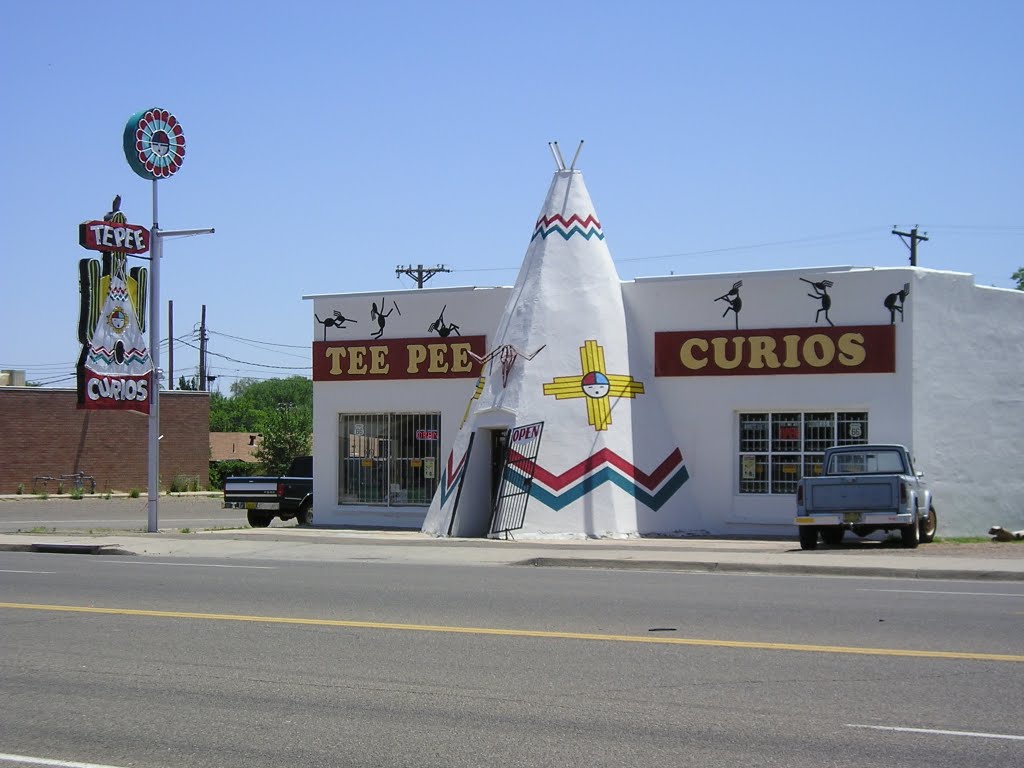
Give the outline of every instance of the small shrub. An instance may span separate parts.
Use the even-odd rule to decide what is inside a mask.
[[[76,500],[81,500],[83,497],[83,490],[79,488],[75,488],[70,491],[69,498]]]
[[[191,529],[187,527],[186,527],[179,529],[179,532],[183,534],[187,534],[191,533]]]
[[[129,497],[134,499],[139,498],[140,494],[140,490],[136,488],[132,488],[129,492]]]
[[[24,487],[25,489],[24,483],[19,483],[17,487],[17,494],[21,496],[24,492]]]
[[[49,498],[49,494],[45,490],[42,492],[37,494],[37,498],[42,499],[40,500],[45,500]]]

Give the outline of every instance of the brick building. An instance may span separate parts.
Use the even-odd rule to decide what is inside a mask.
[[[0,387],[0,493],[16,493],[22,484],[26,493],[32,491],[35,477],[52,477],[81,472],[96,479],[96,492],[141,490],[144,494],[147,487],[147,450],[148,416],[130,412],[78,410],[76,390],[26,387]],[[207,487],[210,455],[209,432],[209,394],[204,392],[162,391],[160,399],[160,466],[161,488],[166,490],[175,477],[198,478],[200,487]],[[55,480],[47,488],[52,493],[57,489]]]

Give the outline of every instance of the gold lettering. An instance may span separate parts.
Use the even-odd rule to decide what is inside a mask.
[[[772,337],[768,336],[749,336],[750,352],[750,357],[749,368],[754,369],[762,369],[766,363],[769,368],[777,368],[781,366],[777,355],[775,352],[776,342]]]
[[[731,338],[734,348],[734,355],[731,360],[726,357],[726,344],[731,340],[724,337],[717,337],[712,340],[712,345],[714,349],[714,359],[717,367],[724,370],[736,369],[742,362],[743,345],[746,337],[738,336]]]
[[[864,340],[864,336],[859,333],[845,333],[838,339],[839,355],[839,361],[843,366],[855,367],[860,365],[866,360],[866,352],[863,346]]]
[[[348,347],[350,365],[348,373],[351,375],[362,375],[367,373],[367,368],[363,359],[367,351],[366,347],[359,346],[359,347]]]
[[[325,350],[325,355],[331,362],[330,375],[335,376],[342,374],[341,358],[346,356],[346,349],[343,347],[327,347]]]
[[[428,369],[429,373],[442,373],[448,371],[448,365],[444,358],[444,354],[447,349],[447,344],[443,343],[436,343],[432,344],[428,344],[429,355],[430,359]]]
[[[702,352],[706,353],[708,349],[708,341],[698,338],[690,338],[681,345],[679,356],[681,361],[684,366],[692,370],[698,370],[705,367],[708,362],[706,358],[699,358],[695,356],[693,350],[698,347]]]
[[[831,338],[823,334],[813,334],[806,339],[803,344],[803,354],[804,358],[810,366],[818,368],[829,365],[833,360],[835,356],[835,345]]]
[[[785,359],[783,365],[788,368],[800,368],[800,363],[799,348],[800,336],[794,334],[784,336],[783,340],[785,344],[786,352]]]
[[[427,350],[425,346],[417,344],[412,344],[408,346],[408,362],[407,373],[414,374],[418,374],[420,364],[426,360],[427,354]]]
[[[473,369],[468,353],[472,346],[468,343],[452,343],[451,346],[453,361],[451,368],[452,372],[469,372]]]
[[[369,348],[370,358],[370,368],[369,373],[372,375],[384,375],[388,373],[390,369],[390,365],[386,362],[386,358],[388,349],[386,346],[372,346]]]

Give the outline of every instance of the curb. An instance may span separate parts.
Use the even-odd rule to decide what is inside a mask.
[[[45,553],[58,554],[116,555],[136,556],[135,552],[122,549],[117,545],[93,544],[59,544],[32,543],[30,544],[0,544],[0,551]]]
[[[620,560],[596,558],[560,558],[538,557],[510,563],[517,566],[583,568],[623,570],[659,570],[716,573],[761,573],[787,575],[817,575],[944,580],[1024,581],[1024,573],[1009,571],[982,571],[955,569],[906,569],[879,567],[857,567],[847,566],[745,563],[732,563],[697,561]]]

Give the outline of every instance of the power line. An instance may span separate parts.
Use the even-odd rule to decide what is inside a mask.
[[[309,345],[299,345],[276,343],[240,337],[208,329],[208,333],[216,335],[223,336],[239,341],[248,342],[270,346],[301,349],[309,350]]]
[[[207,354],[222,358],[237,363],[255,366],[259,368],[264,368],[286,370],[312,370],[312,366],[283,366],[264,364],[248,361],[236,359],[216,352],[207,351]],[[200,347],[185,341],[181,341],[186,345],[198,350]]]

